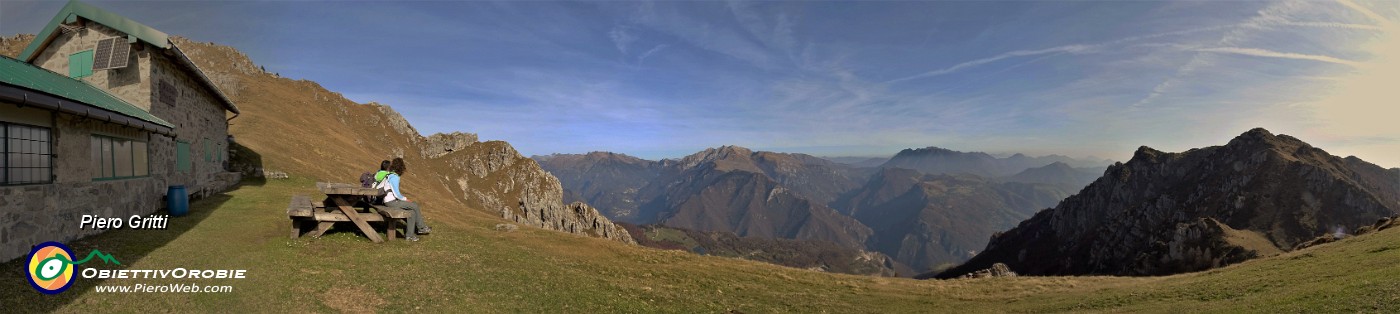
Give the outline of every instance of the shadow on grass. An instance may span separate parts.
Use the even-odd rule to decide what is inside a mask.
[[[253,186],[263,186],[266,182],[263,172],[263,163],[261,155],[253,150],[236,142],[231,142],[229,148],[229,158],[226,171],[240,172],[244,180],[239,184]]]
[[[72,250],[76,258],[81,259],[95,249],[112,255],[121,265],[107,265],[96,259],[75,267],[74,282],[70,288],[55,295],[45,295],[32,288],[28,282],[26,266],[28,255],[0,264],[0,307],[0,312],[15,313],[45,313],[54,311],[89,293],[94,293],[94,287],[104,284],[107,280],[81,278],[81,271],[86,268],[109,269],[125,269],[146,257],[151,252],[164,246],[200,224],[224,203],[233,198],[221,192],[190,203],[191,210],[185,217],[171,217],[166,230],[144,230],[118,229],[66,243]],[[129,293],[129,297],[159,297],[161,294]],[[169,213],[165,210],[160,210],[151,214],[164,215]]]

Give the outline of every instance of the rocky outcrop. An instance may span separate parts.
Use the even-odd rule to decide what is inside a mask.
[[[1353,157],[1342,159],[1287,135],[1275,135],[1263,129],[1253,129],[1221,146],[1194,149],[1180,153],[1166,153],[1142,146],[1130,161],[1109,167],[1104,176],[1054,208],[1044,210],[1010,230],[993,236],[985,250],[968,262],[937,276],[949,279],[1003,262],[1023,274],[1040,275],[1108,274],[1113,275],[1157,275],[1196,271],[1242,261],[1265,253],[1292,249],[1301,243],[1342,230],[1354,230],[1400,211],[1400,183],[1385,169]]]
[[[960,278],[983,278],[1006,277],[1015,277],[1018,275],[1010,269],[1006,264],[1000,263],[994,263],[991,267],[964,275]]]
[[[0,54],[8,57],[15,58],[26,48],[27,44],[37,36],[32,34],[16,34],[16,35],[5,37],[0,37]]]
[[[434,159],[445,163],[445,167],[452,170],[448,176],[455,184],[454,194],[458,194],[468,205],[496,212],[504,219],[525,225],[577,234],[595,236],[635,244],[633,239],[596,210],[583,203],[575,203],[566,206],[563,202],[563,192],[558,179],[541,169],[536,162],[522,156],[507,143],[499,141],[490,141],[469,145]]]
[[[1400,217],[1388,217],[1384,218],[1380,218],[1377,222],[1370,226],[1364,226],[1359,228],[1355,231],[1355,235],[1363,235],[1383,230],[1388,229],[1396,225],[1397,221]]]
[[[589,235],[631,244],[637,243],[626,231],[603,216],[595,209],[581,202],[575,202],[566,206],[561,210],[547,206],[543,207],[530,208],[521,203],[519,210],[511,210],[505,209],[501,211],[502,218],[523,224],[546,229],[562,231],[577,234]]]
[[[427,137],[421,147],[421,152],[424,158],[436,158],[451,152],[465,148],[477,142],[478,138],[476,134],[460,132],[453,132],[451,133],[436,133]]]

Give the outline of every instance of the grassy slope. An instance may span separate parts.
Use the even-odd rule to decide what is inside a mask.
[[[229,193],[194,203],[192,216],[173,221],[171,230],[163,232],[120,230],[71,243],[79,255],[95,247],[116,256],[124,265],[98,268],[156,269],[161,268],[247,268],[249,279],[184,281],[145,279],[79,280],[71,290],[56,296],[41,295],[26,286],[19,259],[0,265],[0,303],[7,312],[169,309],[184,311],[420,310],[564,311],[691,312],[795,310],[804,312],[943,311],[1194,311],[1248,310],[1400,311],[1400,228],[1206,272],[1157,278],[1058,277],[933,281],[841,275],[787,268],[743,260],[648,249],[527,227],[513,232],[494,231],[495,218],[467,216],[462,224],[444,223],[422,242],[374,244],[350,232],[334,232],[321,239],[286,240],[285,202],[292,193],[314,194],[311,179],[296,178],[247,185]],[[186,283],[235,286],[233,294],[117,294],[92,292],[96,284],[151,284]]]

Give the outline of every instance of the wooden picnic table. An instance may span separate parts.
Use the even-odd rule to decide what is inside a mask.
[[[358,227],[361,232],[374,242],[378,243],[384,241],[359,213],[353,206],[355,204],[366,197],[376,197],[385,195],[387,193],[380,189],[370,188],[366,188],[356,184],[337,183],[317,182],[316,185],[321,192],[327,195],[326,207],[335,206]]]
[[[411,215],[410,211],[365,202],[367,197],[381,197],[386,193],[378,189],[361,187],[357,184],[317,182],[317,188],[328,197],[321,202],[311,201],[311,197],[304,195],[294,195],[288,207],[288,214],[291,219],[291,239],[300,238],[304,226],[315,225],[315,229],[311,231],[310,236],[319,237],[330,229],[336,222],[351,222],[371,240],[377,243],[383,241],[368,222],[384,222],[388,240],[395,240],[398,226],[406,225],[406,221]],[[366,212],[359,212],[357,206],[365,208]],[[369,212],[372,207],[374,212]]]

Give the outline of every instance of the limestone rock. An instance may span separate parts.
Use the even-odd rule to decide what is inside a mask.
[[[495,230],[508,232],[513,231],[518,229],[518,226],[514,224],[503,223],[495,225]]]
[[[962,278],[982,278],[1005,277],[1015,277],[1018,275],[1010,269],[1006,264],[1000,263],[995,263],[989,268],[970,273],[962,276]]]
[[[451,152],[465,148],[477,142],[478,138],[476,134],[459,132],[453,132],[451,133],[438,133],[428,136],[422,146],[422,154],[424,158],[436,158]]]

